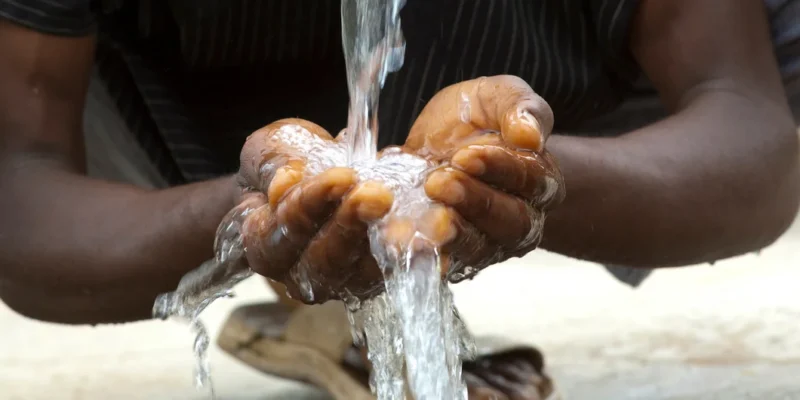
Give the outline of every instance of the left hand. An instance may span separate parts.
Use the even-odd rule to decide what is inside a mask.
[[[434,239],[440,241],[453,264],[448,267],[447,276],[455,282],[468,278],[487,266],[532,251],[540,242],[545,213],[562,201],[565,194],[563,178],[555,160],[545,148],[545,142],[552,129],[553,117],[550,107],[522,79],[512,76],[494,76],[467,81],[445,88],[432,98],[415,122],[403,149],[433,161],[440,166],[429,175],[425,184],[425,191],[431,199],[440,203],[440,207],[430,210],[431,216],[421,219],[423,226]]]

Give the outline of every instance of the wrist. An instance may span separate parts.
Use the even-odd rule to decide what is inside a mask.
[[[551,135],[546,143],[545,148],[552,154],[563,176],[566,195],[562,203],[548,212],[545,224],[543,237],[540,247],[549,251],[567,254],[574,250],[576,231],[587,229],[586,220],[603,208],[603,197],[607,197],[608,192],[603,193],[597,192],[598,188],[606,187],[604,183],[608,178],[608,167],[613,161],[614,143],[609,142],[614,138],[595,138],[560,135]]]
[[[194,228],[199,232],[206,232],[213,244],[213,238],[218,226],[226,214],[240,202],[242,190],[238,182],[236,175],[230,175],[211,180],[192,184],[195,188],[190,193],[191,199],[189,199],[190,218],[195,224]]]

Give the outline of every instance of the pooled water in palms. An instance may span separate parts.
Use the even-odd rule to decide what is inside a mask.
[[[454,307],[451,292],[442,278],[442,257],[437,247],[418,232],[407,245],[394,246],[383,235],[385,224],[392,218],[405,218],[413,223],[432,206],[422,187],[424,178],[432,166],[427,160],[394,149],[386,151],[377,159],[377,122],[379,94],[387,75],[402,67],[405,46],[400,27],[399,12],[405,0],[342,0],[342,29],[350,102],[347,128],[340,146],[319,147],[315,145],[316,138],[299,126],[288,126],[277,134],[292,136],[292,142],[308,147],[304,153],[309,156],[308,176],[334,166],[348,166],[357,170],[360,180],[379,180],[394,193],[395,204],[387,217],[371,226],[369,230],[371,250],[385,277],[386,293],[363,303],[344,293],[355,340],[368,345],[368,353],[373,369],[370,385],[379,400],[400,400],[409,394],[417,400],[467,399],[467,392],[461,376],[461,359],[471,356],[473,351],[469,336]],[[197,317],[216,298],[232,296],[232,287],[252,274],[244,259],[244,250],[240,231],[243,219],[253,210],[242,206],[229,212],[218,229],[214,258],[183,278],[176,291],[159,296],[154,307],[154,315],[160,319],[173,318],[190,323],[196,335],[195,350],[198,365],[196,376],[198,384],[212,387],[205,354],[209,340],[204,328]]]

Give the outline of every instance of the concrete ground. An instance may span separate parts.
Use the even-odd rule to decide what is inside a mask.
[[[489,269],[472,282],[456,286],[457,301],[468,323],[477,334],[503,334],[541,346],[549,358],[551,369],[569,400],[666,399],[756,399],[761,400],[800,399],[800,222],[780,242],[761,253],[706,266],[657,272],[637,291],[621,285],[598,267],[542,252]],[[147,322],[120,326],[66,327],[25,320],[0,304],[0,400],[73,399],[207,399],[207,394],[192,387],[193,360],[188,329],[174,322]],[[213,348],[210,356],[219,399],[229,400],[325,399],[324,395],[305,386],[260,375]],[[234,305],[274,297],[259,280],[250,280],[238,287],[239,298],[214,304],[204,317],[213,335]]]

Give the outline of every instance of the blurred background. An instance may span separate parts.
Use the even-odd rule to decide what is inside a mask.
[[[664,399],[800,399],[800,220],[778,243],[760,253],[703,266],[657,271],[637,290],[621,285],[602,268],[541,251],[485,270],[476,280],[455,286],[456,299],[463,316],[476,334],[505,335],[541,347],[547,357],[551,372],[569,400]],[[174,322],[152,321],[121,326],[69,327],[29,321],[0,304],[0,400],[72,399],[208,399],[207,392],[193,388],[192,340],[187,327]],[[214,346],[209,355],[219,400],[326,399],[324,395],[307,386],[264,376],[232,359]],[[260,279],[250,279],[237,288],[237,299],[217,301],[203,317],[215,339],[220,325],[236,305],[275,297]]]

